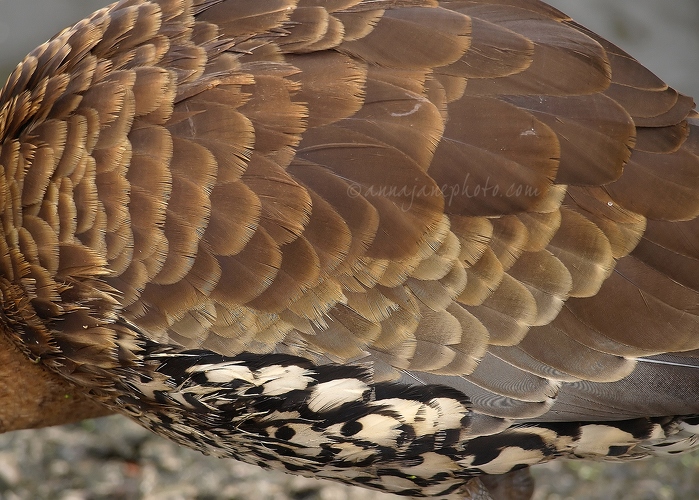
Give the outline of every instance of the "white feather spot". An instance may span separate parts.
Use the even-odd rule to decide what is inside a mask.
[[[344,443],[341,442],[333,444],[333,448],[336,448],[340,450],[335,456],[336,459],[340,461],[355,462],[363,461],[377,454],[376,451],[359,446],[352,443]]]
[[[496,458],[487,464],[479,465],[478,468],[486,474],[504,474],[511,471],[514,466],[525,464],[532,465],[544,461],[544,457],[543,453],[537,450],[526,450],[519,447],[509,447],[502,450]]]
[[[461,403],[456,400],[448,398],[435,398],[430,401],[429,405],[437,410],[439,416],[437,422],[438,427],[441,429],[460,429],[462,425],[461,421],[468,411]]]
[[[220,364],[209,364],[193,366],[188,371],[191,373],[204,373],[208,381],[214,383],[226,383],[235,380],[243,380],[252,384],[254,377],[250,369],[237,363],[222,363]]]
[[[633,445],[639,441],[631,434],[615,427],[597,424],[590,424],[581,427],[581,434],[575,450],[576,455],[608,456],[610,446],[624,446]]]
[[[426,452],[421,455],[423,461],[418,465],[407,467],[403,467],[399,470],[407,475],[414,475],[419,477],[428,478],[443,472],[456,470],[460,468],[450,457],[433,452]]]
[[[312,372],[304,368],[294,365],[287,366],[273,365],[274,366],[265,367],[256,372],[257,378],[257,383],[263,385],[263,395],[276,396],[285,394],[294,390],[303,390],[313,381]]]
[[[396,442],[401,433],[399,429],[401,422],[396,419],[386,415],[370,414],[356,420],[362,425],[362,429],[352,436],[357,439],[370,441],[380,446],[392,447],[396,446]]]
[[[309,399],[308,406],[310,410],[316,413],[333,410],[346,403],[356,401],[361,401],[369,387],[360,380],[351,378],[345,378],[322,383],[315,386]]]

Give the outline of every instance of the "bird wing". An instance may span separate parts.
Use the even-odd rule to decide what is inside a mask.
[[[130,0],[102,10],[36,49],[19,65],[0,94],[3,230],[0,270],[4,313],[28,349],[60,373],[86,387],[108,387],[111,370],[139,364],[140,338],[164,348],[196,350],[217,356],[296,356],[322,371],[357,366],[375,383],[399,380],[413,390],[437,384],[465,393],[487,432],[518,420],[612,420],[699,412],[696,382],[699,314],[699,144],[693,101],[670,88],[624,52],[540,1],[316,0]]]

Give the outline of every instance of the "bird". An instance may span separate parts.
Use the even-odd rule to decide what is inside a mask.
[[[408,496],[530,498],[532,486],[527,467],[561,457],[621,460],[696,448],[699,426],[697,231],[699,208],[699,126],[693,100],[676,92],[622,50],[539,0],[125,0],[99,11],[32,51],[16,68],[0,93],[1,237],[0,266],[3,383],[0,430],[42,426],[108,413],[124,414],[158,434],[203,453]]]

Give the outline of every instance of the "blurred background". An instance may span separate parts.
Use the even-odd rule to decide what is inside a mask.
[[[699,98],[699,0],[674,0],[670,1],[648,0],[552,0],[547,2],[564,12],[577,21],[621,47],[680,92]]]
[[[80,424],[33,431],[21,431],[0,436],[0,499],[121,499],[142,498],[152,500],[170,499],[339,500],[347,499],[378,500],[397,497],[281,474],[273,474],[230,460],[216,460],[173,445],[121,417],[110,417]],[[615,43],[638,59],[672,86],[686,94],[699,96],[699,0],[550,0],[551,4]],[[699,500],[699,454],[622,464],[574,461],[553,463],[535,468],[537,480],[536,500],[626,499],[631,500]],[[102,0],[0,0],[0,75],[7,75],[25,54],[60,30],[110,2]]]

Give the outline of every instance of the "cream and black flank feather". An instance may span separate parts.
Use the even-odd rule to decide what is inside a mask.
[[[406,495],[487,498],[487,490],[528,499],[532,485],[520,469],[558,457],[622,459],[692,448],[699,428],[699,124],[692,100],[675,92],[624,52],[537,0],[125,0],[100,11],[37,48],[15,69],[0,95],[0,289],[4,333],[20,349],[100,403],[177,442],[209,454]]]

